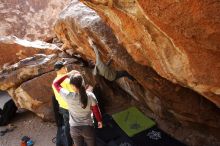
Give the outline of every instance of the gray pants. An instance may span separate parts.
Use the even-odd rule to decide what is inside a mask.
[[[74,142],[75,146],[84,146],[84,143],[88,144],[86,145],[89,146],[95,146],[95,137],[94,128],[91,126],[72,126],[70,130],[71,131],[71,135]]]

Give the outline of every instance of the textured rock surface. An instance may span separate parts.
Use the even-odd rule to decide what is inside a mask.
[[[90,37],[97,42],[102,59],[106,61],[111,57],[113,60],[113,67],[117,70],[126,70],[138,81],[133,83],[124,78],[117,82],[122,88],[126,89],[128,93],[143,104],[147,105],[155,114],[160,116],[161,119],[168,119],[172,121],[176,120],[182,124],[197,125],[202,127],[201,125],[205,126],[209,129],[213,129],[210,127],[220,128],[219,124],[220,120],[219,109],[211,102],[195,92],[172,82],[177,82],[182,85],[189,87],[190,78],[185,77],[191,74],[188,68],[194,66],[187,66],[186,62],[190,62],[183,52],[185,51],[177,50],[177,48],[168,36],[163,32],[151,21],[147,21],[138,8],[130,9],[135,15],[137,10],[143,17],[142,20],[127,14],[131,11],[122,11],[118,9],[126,7],[124,5],[133,7],[133,1],[129,4],[125,2],[119,1],[117,6],[120,8],[115,9],[108,2],[97,5],[89,3],[87,4],[98,11],[113,28],[115,35],[112,30],[112,29],[103,22],[96,12],[76,0],[73,0],[68,8],[63,11],[60,15],[60,19],[56,23],[54,29],[57,35],[64,43],[63,49],[68,49],[72,48],[73,52],[79,53],[86,59],[90,59],[95,60],[95,56],[92,49],[88,43],[88,37]],[[212,98],[212,96],[205,96],[218,105],[218,98]],[[172,81],[171,82],[159,76],[158,74]],[[202,94],[205,92],[197,91]],[[169,62],[174,64],[173,64],[169,66]],[[153,67],[157,72],[157,73],[152,69]],[[120,7],[118,6],[121,2],[121,7]],[[113,25],[115,21],[117,25]],[[119,24],[120,28],[116,26]],[[182,139],[186,142],[185,138]],[[199,140],[195,143],[198,144]],[[217,55],[217,53],[212,55]]]
[[[2,70],[2,68],[5,68],[10,65],[16,63],[20,60],[24,59],[28,57],[34,56],[36,54],[45,54],[49,55],[50,54],[57,53],[59,50],[59,48],[55,45],[39,41],[36,41],[32,42],[14,37],[0,37],[0,70]]]
[[[53,93],[51,87],[51,83],[55,76],[55,72],[53,70],[54,63],[59,59],[56,54],[50,55],[37,54],[31,57],[24,59],[13,65],[9,66],[5,69],[0,72],[0,90],[8,91],[8,92],[15,102],[18,107],[24,108],[29,110],[35,113],[43,119],[46,120],[53,120],[53,114],[50,100]]]
[[[15,88],[19,86],[22,83],[35,77],[45,73],[49,72],[53,70],[53,66],[54,64],[57,60],[58,59],[56,55],[48,55],[38,54],[40,55],[36,55],[33,57],[29,57],[31,58],[24,59],[15,64],[8,67],[0,72],[0,90],[7,90],[11,88]]]
[[[154,1],[148,0],[132,0],[128,1],[96,0],[89,1],[81,0],[99,13],[113,29],[120,43],[124,45],[127,51],[137,63],[150,66],[161,76],[171,81],[188,87],[198,92],[217,105],[220,106],[220,68],[219,70],[220,62],[220,28],[220,2],[212,0],[199,1],[201,0],[189,1],[172,1],[158,0]]]
[[[51,27],[56,19],[61,10],[71,1],[69,0],[30,0],[26,1],[14,0],[0,0],[0,24],[1,22],[0,31],[0,36],[3,36],[14,35],[20,38],[31,39],[31,40],[42,39],[40,40],[50,38],[54,35],[52,31]]]
[[[57,60],[58,58],[54,55],[36,55],[33,57],[29,57],[31,58],[24,59],[15,64],[10,66],[6,69],[3,70],[0,75],[0,89],[3,90],[7,90],[8,92],[16,103],[17,106],[20,107],[27,109],[34,112],[45,120],[51,120],[53,116],[51,107],[50,98],[51,100],[52,91],[50,86],[51,82],[51,80],[55,75],[53,71],[53,65]],[[40,88],[40,82],[42,82],[41,86],[44,88]]]
[[[19,107],[27,109],[35,113],[40,117],[45,120],[51,120],[54,118],[52,105],[51,102],[51,97],[53,96],[53,92],[51,86],[52,83],[56,75],[55,71],[54,71],[47,73],[28,81],[23,83],[14,91],[13,95],[16,95],[12,98],[18,103]]]
[[[62,59],[57,56],[59,55],[52,54],[52,55],[37,54],[31,57],[24,59],[13,65],[9,66],[5,69],[0,72],[0,90],[7,90],[15,102],[18,107],[24,108],[29,110],[35,113],[40,117],[45,120],[53,120],[53,114],[51,102],[51,97],[53,94],[51,86],[52,82],[56,75],[54,71],[54,64],[56,61]]]

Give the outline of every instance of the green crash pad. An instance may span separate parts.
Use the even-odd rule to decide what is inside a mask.
[[[141,112],[136,108],[134,107],[132,107],[120,112],[113,115],[112,116],[115,121],[124,132],[130,137],[134,136],[136,134],[140,133],[140,132],[150,128],[154,126],[156,123],[154,121],[147,117]]]

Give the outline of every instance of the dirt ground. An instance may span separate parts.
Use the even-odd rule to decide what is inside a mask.
[[[56,136],[56,127],[54,123],[43,122],[43,121],[34,114],[28,111],[23,111],[25,112],[18,113],[11,123],[12,124],[16,126],[18,126],[11,132],[6,133],[4,136],[0,136],[0,146],[20,146],[20,139],[24,136],[28,136],[35,142],[34,146],[54,146],[56,145],[52,143],[52,139]],[[4,93],[0,93],[0,108],[2,108],[5,102],[11,98]],[[0,126],[0,131],[5,129],[6,127],[7,126],[2,126],[1,128]]]
[[[24,136],[28,136],[35,142],[34,146],[54,146],[56,145],[52,143],[52,139],[55,137],[56,133],[56,128],[54,123],[42,122],[42,120],[32,113],[30,112],[26,112],[22,113],[19,113],[11,123],[16,126],[18,127],[14,129],[14,131],[6,133],[4,136],[0,136],[0,146],[19,146],[20,144],[20,139]],[[0,128],[4,128],[5,127],[0,127]]]

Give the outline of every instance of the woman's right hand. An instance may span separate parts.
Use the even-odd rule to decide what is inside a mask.
[[[98,122],[98,128],[102,128],[103,127],[103,123],[102,122]]]

